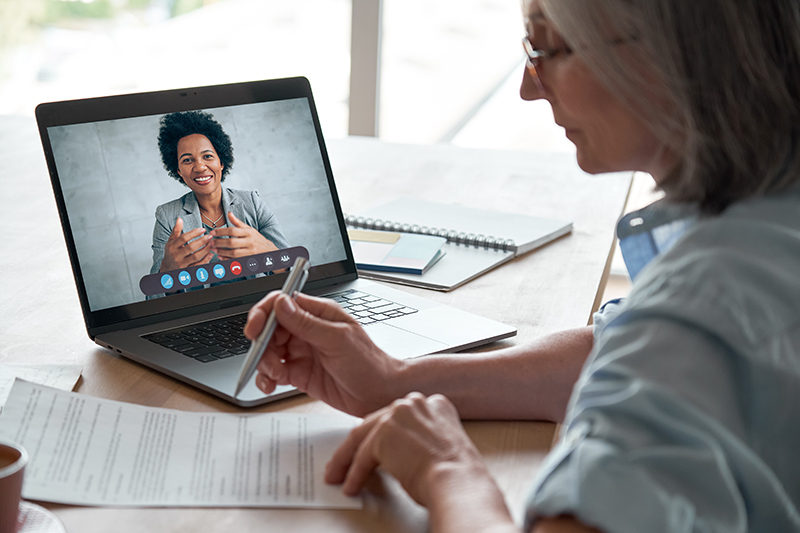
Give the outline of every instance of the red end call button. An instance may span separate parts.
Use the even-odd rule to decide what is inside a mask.
[[[239,275],[242,271],[242,267],[240,263],[236,261],[235,261],[230,264],[230,271],[235,275]]]

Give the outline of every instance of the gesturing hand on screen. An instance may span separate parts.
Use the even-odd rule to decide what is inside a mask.
[[[212,237],[204,234],[204,228],[198,228],[182,235],[183,223],[182,218],[178,218],[165,246],[164,256],[160,268],[161,272],[183,268],[194,265],[208,263],[214,255],[210,245]]]
[[[212,245],[220,260],[225,260],[277,250],[277,246],[258,231],[240,220],[229,211],[228,218],[233,227],[227,227],[214,229],[210,233],[214,240]]]

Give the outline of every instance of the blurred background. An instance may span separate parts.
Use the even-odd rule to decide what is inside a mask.
[[[37,103],[55,100],[299,75],[310,78],[326,137],[340,137],[347,134],[349,95],[351,16],[351,0],[0,0],[0,114],[32,115]],[[523,32],[519,0],[384,0],[380,87],[379,136],[386,141],[417,143],[453,142],[460,145],[504,148],[573,150],[559,128],[555,128],[546,103],[522,104],[516,94],[523,56],[519,42]],[[486,121],[488,107],[497,120]],[[505,124],[514,131],[502,134]]]

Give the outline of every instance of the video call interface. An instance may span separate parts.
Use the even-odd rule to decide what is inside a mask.
[[[308,101],[297,99],[182,112],[47,128],[53,152],[90,309],[96,311],[242,281],[286,271],[298,256],[309,257],[313,266],[346,260],[346,255]]]

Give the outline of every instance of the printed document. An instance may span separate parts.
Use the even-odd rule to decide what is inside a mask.
[[[0,439],[9,439],[21,443],[30,455],[23,486],[23,498],[76,505],[121,506],[361,508],[361,499],[343,496],[340,487],[324,484],[324,467],[334,452],[359,419],[342,414],[247,414],[183,412],[100,399],[16,380],[0,418]]]
[[[80,365],[34,364],[0,364],[0,412],[5,402],[16,378],[43,385],[63,390],[72,390],[80,377],[82,369]]]

